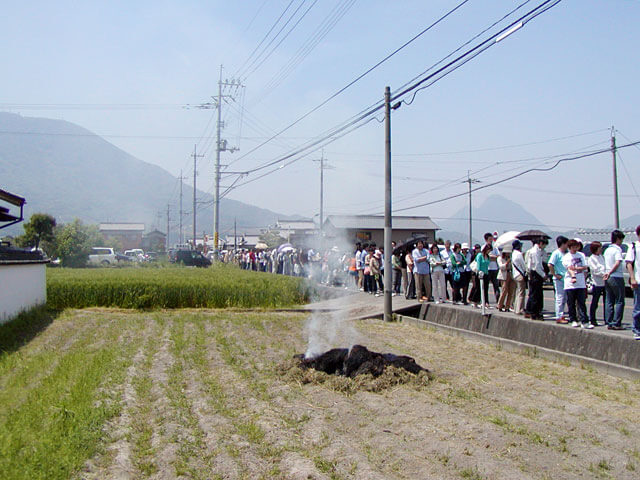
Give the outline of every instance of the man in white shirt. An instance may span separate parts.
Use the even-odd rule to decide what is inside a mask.
[[[570,319],[573,327],[581,327],[587,329],[594,329],[593,325],[589,321],[586,309],[586,284],[585,273],[588,269],[586,258],[583,253],[579,251],[583,245],[576,239],[570,239],[566,244],[568,251],[562,258],[562,264],[564,268],[564,292],[566,292],[567,301]]]
[[[548,243],[547,237],[540,237],[535,241],[532,249],[528,252],[526,264],[527,272],[529,276],[529,294],[525,310],[525,318],[530,318],[534,320],[543,320],[542,312],[544,300],[543,295],[543,286],[544,278],[546,274],[543,265],[543,252]]]
[[[493,233],[485,233],[484,237],[486,244],[491,247],[491,251],[489,254],[490,262],[488,270],[488,275],[490,284],[493,285],[493,288],[496,299],[496,303],[499,301],[500,293],[499,281],[497,277],[499,269],[497,262],[497,258],[500,257],[500,251],[494,244],[495,239]]]
[[[605,316],[608,329],[617,330],[622,330],[622,320],[624,311],[625,297],[625,289],[622,265],[623,261],[621,245],[625,237],[624,233],[619,230],[614,230],[611,234],[611,245],[604,251],[605,266],[606,272],[604,276],[606,297],[605,302],[606,307]]]
[[[514,240],[512,244],[513,249],[512,256],[512,273],[513,277],[516,282],[516,288],[514,308],[514,313],[518,314],[522,314],[525,301],[526,285],[526,267],[523,256],[521,252],[522,244],[519,240]]]
[[[634,300],[634,304],[632,314],[633,321],[632,328],[634,335],[634,339],[640,340],[640,290],[639,286],[640,282],[640,262],[638,249],[640,249],[640,242],[636,241],[632,245],[627,252],[625,259],[627,269],[629,273],[631,286],[633,290]],[[640,238],[640,224],[636,229],[636,234],[639,240]]]
[[[564,308],[567,300],[564,290],[564,286],[566,270],[563,264],[563,258],[567,252],[567,242],[570,240],[566,237],[561,235],[556,238],[556,241],[558,248],[553,251],[548,261],[549,272],[553,280],[555,293],[555,304],[556,322],[559,323],[564,324],[568,323],[564,316]]]

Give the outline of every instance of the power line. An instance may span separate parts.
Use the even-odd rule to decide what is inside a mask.
[[[529,168],[519,173],[500,180],[477,187],[471,190],[473,192],[494,186],[508,181],[534,171],[539,171],[543,172],[553,170],[562,163],[576,160],[604,153],[609,153],[611,149],[607,148],[598,151],[567,158],[556,161],[553,166],[546,168]],[[448,196],[444,198],[408,207],[404,207],[399,209],[395,209],[395,212],[399,212],[409,210],[447,201],[456,198],[467,195],[467,192],[457,194]],[[616,147],[620,149],[640,144],[640,140],[635,142]]]
[[[464,0],[455,7],[442,16],[408,41],[354,79],[326,99],[318,105],[278,132],[269,139],[255,147],[237,159],[240,160],[246,157],[268,143],[275,138],[296,125],[346,90],[374,70],[418,38],[441,22],[469,1],[470,0]],[[375,111],[379,110],[381,107],[375,109]]]

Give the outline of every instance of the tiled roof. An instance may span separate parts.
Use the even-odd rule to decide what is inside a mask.
[[[384,217],[373,215],[329,215],[324,223],[329,223],[336,228],[363,229],[380,229],[384,228]],[[413,230],[419,231],[424,230],[438,230],[441,228],[436,224],[427,216],[392,216],[392,229]]]

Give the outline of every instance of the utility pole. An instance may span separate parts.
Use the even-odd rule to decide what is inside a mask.
[[[392,224],[392,201],[391,150],[391,122],[390,87],[386,86],[384,95],[385,101],[385,209],[384,218],[385,222],[384,231],[384,268],[385,272],[383,281],[384,285],[384,321],[392,321],[392,274],[391,257],[392,253],[391,248]],[[394,107],[397,108],[400,104]]]
[[[470,176],[470,172],[468,169],[468,179],[463,183],[468,183],[469,208],[469,248],[471,249],[473,245],[472,234],[472,183],[480,183],[480,181],[476,179],[472,179]]]
[[[215,98],[215,108],[217,108],[216,143],[215,183],[214,208],[213,228],[214,244],[214,258],[217,259],[219,238],[219,222],[220,216],[219,212],[220,200],[220,167],[221,169],[220,158],[221,152],[226,151],[234,152],[239,148],[227,148],[227,141],[221,138],[221,130],[224,126],[221,117],[221,108],[223,98],[228,97],[233,98],[233,95],[223,95],[223,88],[232,87],[236,88],[235,94],[238,88],[242,87],[240,80],[222,80],[223,65],[220,65],[220,70],[218,86],[218,94]],[[202,108],[210,108],[203,105]]]
[[[180,189],[179,212],[179,244],[184,244],[183,223],[183,214],[184,216],[183,207],[183,182],[184,178],[181,170],[179,179],[180,185]]]
[[[166,240],[165,251],[168,251],[170,244],[169,238],[170,234],[170,206],[171,205],[167,204],[166,219],[167,222],[166,227]]]
[[[615,133],[615,129],[612,125],[611,132],[611,150],[612,154],[613,174],[613,183],[614,205],[614,225],[615,229],[620,229],[619,206],[618,188],[617,173],[617,167],[616,150],[617,152]]]
[[[234,255],[237,251],[237,230],[236,219],[234,216]]]
[[[197,205],[196,198],[196,188],[197,166],[197,157],[203,157],[203,155],[197,155],[197,145],[194,145],[194,151],[192,155],[194,163],[193,170],[193,233],[193,245],[194,251],[196,246],[196,211],[197,213],[196,206]]]
[[[323,211],[324,197],[324,170],[331,169],[335,169],[335,167],[330,166],[325,163],[326,159],[324,157],[324,148],[321,153],[321,158],[312,161],[320,163],[320,197],[319,220],[320,243],[319,247],[322,251],[324,237],[323,232],[323,227],[324,215]]]

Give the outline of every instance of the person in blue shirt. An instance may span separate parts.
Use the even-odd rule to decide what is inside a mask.
[[[414,273],[417,295],[420,302],[428,301],[431,296],[431,285],[430,272],[429,255],[423,242],[419,241],[416,248],[412,253],[412,257],[414,261]]]
[[[556,238],[557,248],[551,255],[548,261],[549,273],[553,281],[555,292],[555,315],[557,323],[565,324],[569,322],[564,316],[564,311],[566,303],[566,295],[564,289],[564,282],[566,269],[563,265],[563,258],[568,249],[567,245],[569,241],[567,237],[561,235]]]

